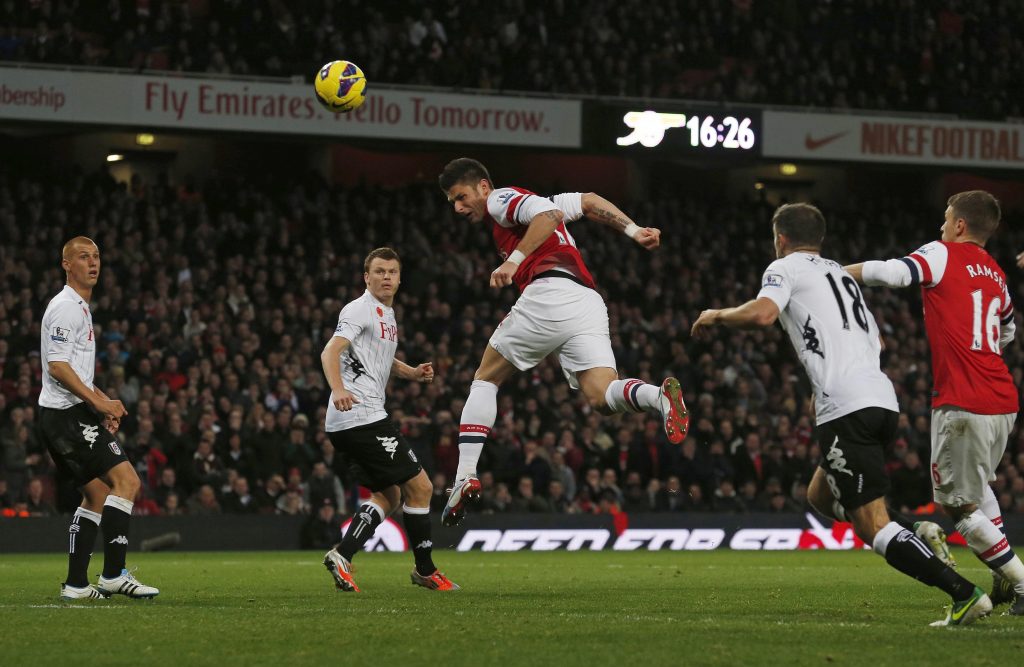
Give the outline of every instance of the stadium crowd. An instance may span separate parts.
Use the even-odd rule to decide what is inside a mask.
[[[322,64],[342,57],[357,62],[374,82],[544,93],[678,98],[823,107],[955,113],[965,117],[999,118],[1024,116],[1019,90],[1024,84],[1024,62],[1016,55],[1024,50],[1024,4],[967,0],[836,1],[794,0],[594,0],[433,0],[415,3],[371,3],[354,0],[145,0],[1,0],[0,5],[0,60],[245,75],[312,77]]]
[[[289,182],[278,173],[258,182],[223,176],[196,187],[116,182],[105,172],[71,171],[60,178],[34,179],[0,168],[0,386],[0,509],[44,515],[75,506],[78,497],[54,482],[52,463],[35,436],[36,399],[40,389],[39,322],[46,303],[64,284],[58,250],[72,233],[85,233],[99,243],[104,264],[93,305],[98,364],[96,383],[130,411],[118,436],[144,480],[134,511],[153,514],[268,513],[300,514],[350,510],[355,486],[322,430],[328,391],[318,357],[343,304],[362,293],[362,259],[368,250],[387,243],[403,254],[403,284],[396,301],[401,356],[412,364],[432,360],[438,376],[431,386],[393,381],[388,408],[434,481],[438,507],[456,468],[458,420],[477,363],[490,333],[516,298],[510,287],[497,294],[487,284],[498,259],[486,230],[455,219],[433,182],[391,190],[331,188],[309,174]],[[780,328],[751,332],[723,331],[709,344],[689,339],[690,324],[703,308],[738,304],[757,294],[762,270],[771,261],[770,208],[764,201],[716,201],[668,195],[624,207],[637,221],[664,229],[663,248],[650,254],[593,223],[576,222],[571,229],[608,302],[616,356],[623,374],[655,381],[670,373],[680,378],[692,413],[691,433],[682,446],[669,446],[657,421],[644,414],[601,418],[568,388],[554,358],[509,383],[499,396],[499,416],[481,461],[485,512],[791,512],[806,509],[806,486],[819,459],[808,382]],[[867,290],[866,297],[885,336],[884,368],[896,384],[902,410],[899,439],[888,455],[894,507],[910,510],[929,504],[929,355],[916,291]],[[900,255],[937,236],[939,212],[880,197],[825,211],[831,225],[825,253],[841,261]],[[1024,429],[1015,429],[995,487],[1004,512],[1024,512]],[[989,247],[1016,284],[1011,251],[1021,245],[1010,222]],[[1015,341],[1004,354],[1018,387],[1024,374],[1024,344]]]

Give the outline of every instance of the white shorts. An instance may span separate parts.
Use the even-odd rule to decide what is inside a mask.
[[[558,352],[561,366],[571,387],[578,390],[577,372],[600,367],[617,368],[610,341],[607,308],[599,293],[567,278],[540,278],[528,285],[505,318],[494,332],[488,344],[522,372],[533,368],[552,352]]]
[[[1009,435],[1017,414],[983,415],[973,413],[951,406],[942,406],[932,410],[931,431],[931,444],[933,493],[935,501],[944,505],[957,506],[981,503],[985,487],[996,479],[995,472],[1006,448]]]

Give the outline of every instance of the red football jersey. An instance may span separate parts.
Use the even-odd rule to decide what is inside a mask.
[[[563,220],[554,231],[519,267],[513,279],[521,293],[538,274],[553,269],[558,269],[569,272],[587,286],[592,288],[596,285],[586,266],[564,222],[582,217],[582,211],[571,212],[562,209],[553,201],[521,188],[510,187],[493,190],[488,197],[487,206],[491,221],[494,240],[504,261],[513,252],[526,234],[530,222],[534,216],[549,210],[562,210],[564,215]]]
[[[902,260],[910,267],[913,280],[922,284],[925,326],[931,349],[934,386],[932,408],[946,405],[955,406],[976,414],[1005,414],[1017,412],[1019,405],[1018,392],[1000,352],[1001,325],[1012,322],[1013,310],[1004,273],[984,248],[972,243],[949,243],[937,241],[927,244]]]

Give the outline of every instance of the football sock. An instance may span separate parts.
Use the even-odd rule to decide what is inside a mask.
[[[112,579],[120,576],[125,567],[128,542],[129,528],[133,502],[115,495],[108,495],[105,501],[102,514],[101,524],[103,529],[104,551],[104,563],[102,576],[107,579]]]
[[[660,388],[643,382],[637,379],[613,380],[606,390],[605,399],[609,408],[613,413],[634,412],[641,412],[647,410],[658,410],[660,406]]]
[[[356,552],[361,549],[373,534],[376,528],[384,519],[384,511],[380,506],[371,501],[366,501],[359,509],[353,518],[341,542],[336,548],[339,554],[351,562]]]
[[[415,508],[403,505],[405,529],[414,554],[416,570],[421,576],[431,576],[437,569],[432,560],[431,527],[429,513],[429,507]]]
[[[986,517],[1005,535],[1005,530],[1003,524],[1003,520],[997,499],[991,487],[986,485],[979,508]]]
[[[456,477],[458,481],[477,474],[477,467],[485,441],[496,419],[498,386],[492,383],[476,379],[472,384],[470,392],[463,409],[460,422],[459,445],[460,454]]]
[[[101,520],[101,514],[88,510],[83,507],[78,507],[69,526],[69,561],[67,578],[65,583],[69,586],[82,588],[88,585],[88,568]]]
[[[930,548],[915,535],[895,522],[891,521],[876,534],[872,546],[877,553],[883,556],[891,567],[930,586],[938,587],[957,601],[964,600],[973,595],[975,586],[946,565],[934,555]]]
[[[979,509],[957,521],[956,527],[976,556],[992,570],[997,572],[1010,582],[1018,594],[1024,595],[1024,564],[1010,546],[1002,531]]]
[[[979,508],[990,520],[1005,537],[1005,530],[998,501],[991,487],[986,485],[984,490],[983,495]],[[995,584],[998,584],[1002,577],[998,571],[993,569],[991,573]]]

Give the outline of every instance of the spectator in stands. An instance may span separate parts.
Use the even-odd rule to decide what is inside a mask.
[[[239,475],[233,480],[231,491],[225,494],[223,498],[222,506],[224,513],[239,514],[253,514],[257,512],[259,508],[255,497],[251,494],[248,481],[244,476]]]
[[[517,494],[513,499],[508,511],[520,513],[537,513],[552,512],[551,507],[547,500],[543,497],[534,493],[534,482],[532,477],[525,475],[520,478],[517,488]]]
[[[45,496],[45,490],[41,478],[32,478],[27,485],[25,507],[31,516],[52,516],[57,513],[52,504]]]
[[[188,501],[187,506],[188,514],[193,515],[203,515],[220,514],[222,511],[213,488],[210,484],[202,484],[195,493]]]
[[[181,496],[175,492],[171,492],[166,495],[160,508],[161,512],[164,516],[180,516],[186,514],[185,508],[181,507],[180,500]]]
[[[316,512],[309,517],[302,530],[301,545],[303,549],[329,549],[337,543],[342,523],[341,516],[329,500],[324,500],[317,508]]]
[[[327,468],[326,464],[321,461],[314,464],[307,486],[307,504],[311,507],[320,507],[326,502],[330,502],[340,513],[345,514],[345,505],[344,490],[340,481],[334,473]]]

